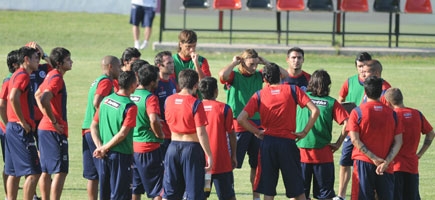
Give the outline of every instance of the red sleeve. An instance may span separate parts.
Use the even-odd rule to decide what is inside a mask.
[[[358,115],[356,110],[354,109],[353,109],[350,114],[348,122],[346,129],[348,131],[360,132],[360,128],[358,122]]]
[[[203,70],[204,75],[210,77],[211,75],[210,69],[208,68],[210,68],[208,62],[206,58],[203,58],[202,64],[201,67],[202,72]]]
[[[95,113],[93,119],[94,121],[99,122],[99,108],[98,108]]]
[[[395,135],[401,134],[405,131],[402,120],[400,117],[397,117],[397,122],[395,128]]]
[[[305,107],[307,103],[311,101],[311,100],[306,93],[297,86],[294,88],[296,88],[296,92],[297,98],[299,100],[297,100],[300,107]]]
[[[227,81],[225,81],[221,78],[223,77],[220,77],[220,82],[223,84],[231,84],[232,83],[234,79],[235,73],[236,72],[232,71],[231,72]]]
[[[146,101],[146,111],[148,115],[153,114],[151,113],[158,114],[159,116],[161,115],[160,110],[159,101],[157,96],[155,95],[151,95]]]
[[[207,118],[206,115],[202,101],[198,106],[197,111],[194,116],[195,126],[196,127],[204,126],[208,124]]]
[[[113,84],[114,90],[116,93],[119,89],[119,84],[117,79],[115,79],[114,81],[113,79]]]
[[[3,82],[0,94],[0,99],[7,100],[8,91],[7,89],[9,84],[9,80],[4,82]]]
[[[346,80],[343,84],[339,92],[339,96],[345,99],[347,97],[348,93],[348,80]]]
[[[10,79],[10,81],[13,81],[8,84],[11,84],[12,82],[12,87],[9,88],[16,88],[20,90],[21,91],[25,91],[30,81],[29,76],[28,74],[23,73],[15,76],[14,80]]]
[[[345,120],[349,118],[349,115],[342,105],[336,101],[334,102],[333,111],[333,115],[334,119],[338,124],[342,125]]]
[[[98,95],[104,96],[104,97],[109,95],[111,91],[114,86],[114,84],[111,80],[106,78],[106,79],[101,80],[98,84],[97,87],[95,94],[100,94]]]
[[[233,128],[234,130],[233,123],[233,116],[232,109],[229,107],[228,106],[228,110],[225,120],[225,128],[228,133],[232,133]]]
[[[44,90],[47,90],[54,94],[58,94],[59,92],[63,87],[64,86],[62,78],[59,76],[55,76],[57,77],[52,77],[48,82]]]
[[[244,108],[244,109],[248,114],[249,117],[252,117],[257,111],[258,113],[258,97],[257,93],[254,93],[252,97],[250,98],[248,102]]]
[[[127,110],[126,116],[122,125],[122,126],[134,128],[136,125],[136,120],[137,112],[138,110],[136,105],[131,105]]]
[[[421,132],[424,134],[426,134],[432,131],[433,129],[433,128],[429,122],[427,120],[423,114],[421,114],[422,120],[422,125]]]

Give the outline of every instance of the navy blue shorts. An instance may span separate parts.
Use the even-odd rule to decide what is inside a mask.
[[[40,156],[41,166],[42,171],[49,174],[64,173],[68,173],[69,167],[68,145],[68,141],[66,136],[62,134],[58,134],[57,132],[53,131],[43,130],[39,129],[38,131]]]
[[[340,165],[343,166],[353,166],[352,153],[354,146],[351,141],[350,136],[346,136],[345,140],[343,141],[341,157],[340,158]]]
[[[134,153],[133,156],[134,157],[133,162],[133,179],[132,190],[133,194],[143,194],[146,192],[148,198],[153,198],[160,195],[162,191],[163,174],[164,170],[163,163],[162,150],[159,148],[153,151],[145,153]]]
[[[164,139],[164,141],[165,142],[161,143],[160,147],[162,152],[163,158],[164,159],[166,152],[170,143],[171,143],[171,139]]]
[[[260,139],[258,139],[255,135],[248,131],[244,131],[246,132],[236,132],[237,142],[237,152],[236,150],[237,158],[237,168],[241,168],[242,167],[246,152],[248,154],[250,167],[255,169],[257,167],[258,161],[258,152],[260,144]],[[256,121],[252,120],[258,125],[261,123],[257,120]]]
[[[319,199],[331,199],[337,195],[335,195],[334,186],[335,177],[334,170],[334,163],[322,163],[318,164],[306,163],[301,163],[302,170],[302,174],[304,178],[304,182],[305,194],[308,199],[309,195],[310,197],[311,179],[313,183],[313,194],[314,198]]]
[[[96,147],[92,139],[92,135],[91,134],[88,130],[82,138],[82,146],[83,166],[83,177],[89,180],[97,180],[99,179],[98,172],[99,167],[100,169],[101,160],[93,157],[93,152],[95,151]]]
[[[223,200],[230,199],[235,196],[234,185],[234,179],[233,172],[231,171],[229,172],[218,174],[212,174],[211,181],[212,179],[212,187],[214,184],[216,192],[216,193],[219,199],[219,200]],[[210,192],[206,192],[205,194],[207,198],[210,196]]]
[[[166,153],[165,158],[163,186],[164,190],[163,198],[171,200],[174,199],[183,199],[183,194],[185,193],[184,197],[188,200],[204,199],[205,197],[204,191],[205,161],[205,155],[201,146],[198,142],[192,142],[172,141],[169,146]]]
[[[265,195],[274,196],[276,195],[276,188],[279,176],[279,172],[281,169],[282,178],[286,191],[286,196],[289,198],[293,198],[305,193],[304,192],[302,172],[300,160],[300,153],[294,140],[269,136],[265,136],[261,144],[260,143],[259,162],[255,179],[254,187],[254,191]]]
[[[131,168],[133,159],[133,154],[124,154],[112,151],[109,151],[104,159],[102,159],[100,171],[99,184],[100,182],[100,199],[131,199],[132,197],[131,182],[132,184],[132,172]]]
[[[394,190],[394,199],[397,200],[406,200],[408,199],[419,200],[421,199],[419,193],[419,174],[413,174],[405,172],[394,172],[395,179]]]
[[[133,4],[132,3],[131,7],[130,24],[137,26],[141,25],[142,23],[142,27],[152,27],[153,20],[155,15],[155,11],[153,7],[145,7]]]
[[[394,196],[394,174],[384,172],[383,175],[376,175],[376,165],[359,160],[355,160],[354,171],[352,177],[352,199],[375,199],[375,190],[379,199],[393,200]]]
[[[5,142],[5,174],[18,177],[35,174],[41,174],[41,167],[39,157],[37,152],[36,143],[32,132],[26,133],[22,126],[17,123],[13,122],[9,122],[6,127]]]
[[[1,145],[2,155],[3,163],[5,160],[5,135],[2,129],[0,129],[0,139]]]

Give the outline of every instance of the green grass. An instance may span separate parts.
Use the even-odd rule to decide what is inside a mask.
[[[131,27],[128,23],[129,15],[74,13],[34,12],[0,11],[0,62],[4,66],[7,53],[11,50],[16,49],[30,41],[37,41],[48,53],[53,47],[62,46],[72,51],[73,69],[64,76],[68,90],[68,115],[70,130],[69,147],[70,161],[70,172],[67,177],[62,199],[86,199],[86,180],[82,178],[81,133],[81,125],[85,109],[86,97],[90,84],[100,73],[100,59],[106,55],[114,55],[119,57],[125,48],[132,45]],[[435,72],[435,57],[417,57],[387,56],[373,55],[380,60],[384,67],[383,77],[390,82],[392,86],[401,88],[404,94],[406,105],[418,108],[424,113],[430,122],[435,123],[435,105],[433,101],[435,97],[432,87],[435,83],[433,76]],[[312,54],[308,53],[305,57],[304,69],[311,73],[315,70],[321,68],[326,69],[332,77],[331,96],[337,97],[340,86],[347,77],[354,74],[353,56],[337,56]],[[431,167],[435,165],[435,148],[430,148],[420,162],[420,188],[422,199],[435,199],[435,194],[432,183],[435,177]],[[234,171],[236,195],[240,199],[247,199],[251,198],[248,163],[246,159],[243,168]],[[276,34],[236,33],[234,43],[247,43],[276,44]],[[229,63],[236,53],[205,53],[199,52],[209,60],[213,76],[217,77],[218,71]],[[306,35],[294,34],[291,38],[291,44],[330,44],[330,35]],[[228,43],[228,33],[198,32],[199,44],[212,42]],[[370,46],[374,43],[378,46],[386,46],[387,38],[383,36],[360,36],[355,44],[361,46]],[[410,46],[421,47],[435,47],[435,38],[421,38],[406,41]],[[258,53],[267,59],[285,67],[285,54]],[[169,31],[164,33],[164,41],[177,42],[177,32]],[[142,51],[143,59],[151,61],[156,53],[149,48]],[[158,41],[158,35],[159,17],[156,17],[151,41]],[[278,187],[278,194],[277,199],[284,199],[284,189],[281,182]],[[218,100],[225,101],[225,94],[221,84]],[[6,67],[2,67],[0,71],[0,77],[5,77],[7,73]],[[320,22],[304,21],[309,28]],[[334,129],[334,139],[338,136],[339,130],[337,125]],[[338,187],[338,171],[336,171],[336,190]],[[4,197],[4,192],[0,189],[0,198]],[[334,156],[337,163],[339,152]],[[428,31],[418,25],[422,32]],[[213,193],[211,199],[217,199]],[[215,37],[223,37],[217,41]],[[261,19],[257,19],[261,25]]]

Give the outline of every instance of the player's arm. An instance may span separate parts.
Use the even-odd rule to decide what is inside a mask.
[[[345,100],[348,94],[348,80],[346,80],[343,84],[341,88],[340,87],[339,96],[337,100],[340,104],[341,103],[345,102]]]
[[[211,169],[213,164],[212,161],[212,156],[209,144],[209,141],[208,136],[206,131],[205,126],[198,126],[200,127],[196,127],[197,136],[200,144],[202,148],[208,159],[207,162],[208,165],[205,167],[206,171],[212,170]]]
[[[310,111],[310,117],[308,122],[304,128],[301,132],[295,133],[296,134],[298,139],[301,139],[305,137],[314,125],[320,113],[320,112],[316,105],[310,101],[306,104],[306,106]]]
[[[199,54],[196,52],[192,52],[191,54],[192,62],[194,63],[195,71],[198,73],[199,79],[200,80],[205,77],[205,75],[201,67],[203,66],[200,66],[198,61],[199,57]]]
[[[426,151],[430,146],[432,142],[435,135],[434,130],[431,130],[430,132],[426,134],[424,142],[422,146],[418,152],[417,155],[419,159],[421,158]]]
[[[100,139],[99,125],[99,121],[97,121],[96,122],[95,117],[91,124],[90,128],[92,139],[94,143],[96,146],[96,148],[98,148],[102,146],[101,137]],[[98,111],[97,110],[96,115],[98,115]]]
[[[20,90],[16,88],[12,88],[9,95],[9,100],[11,103],[12,108],[19,120],[17,123],[21,125],[26,132],[27,133],[29,133],[30,132],[32,128],[25,120],[21,107],[20,101],[20,97],[22,93],[21,90]]]
[[[95,94],[94,97],[93,101],[93,105],[95,109],[98,109],[101,102],[105,96],[99,94]]]
[[[244,110],[242,110],[237,118],[237,122],[247,130],[252,133],[257,137],[261,139],[263,139],[264,135],[264,130],[261,130],[252,125],[249,121],[249,113]]]
[[[150,125],[153,132],[157,138],[164,139],[164,134],[162,130],[160,119],[159,115],[155,113],[151,113],[150,115],[149,113]]]
[[[0,97],[0,116],[4,124],[6,125],[8,121],[7,114],[7,101],[5,99],[1,99]]]
[[[390,151],[385,159],[385,162],[382,163],[378,166],[377,167],[376,172],[377,174],[382,175],[385,170],[386,170],[388,166],[393,160],[399,151],[403,143],[403,140],[401,132],[400,134],[395,135],[392,147],[391,147]]]
[[[231,156],[233,170],[238,165],[237,160],[237,139],[233,129],[232,133],[228,133],[230,146],[231,150]]]
[[[359,136],[359,132],[351,131],[349,131],[349,135],[351,139],[352,144],[354,145],[354,148],[356,148],[370,159],[373,161],[376,166],[380,165],[381,163],[385,162],[385,160],[377,156],[368,149],[365,144],[361,141]]]
[[[332,151],[334,152],[338,150],[342,144],[348,133],[346,130],[347,123],[347,119],[343,122],[342,127],[341,133],[339,137],[335,143],[329,145],[332,147]]]
[[[97,89],[94,95],[93,101],[93,105],[95,109],[98,109],[100,104],[104,97],[108,96],[110,93],[113,87],[113,83],[108,79],[102,79],[98,84]]]
[[[243,59],[238,56],[234,56],[232,62],[225,67],[219,71],[218,75],[219,75],[220,80],[227,82],[230,78],[230,76],[234,68],[235,67],[240,64],[240,63],[242,60]]]
[[[44,92],[40,92],[42,91],[38,89],[35,94],[35,98],[38,105],[38,106],[43,114],[43,115],[47,116],[55,128],[58,133],[63,133],[63,129],[57,121],[52,110],[50,103],[51,100],[54,96],[52,92],[48,90],[44,90]]]

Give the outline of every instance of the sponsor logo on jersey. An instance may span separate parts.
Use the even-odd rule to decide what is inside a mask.
[[[406,119],[412,118],[412,113],[408,112],[403,114],[404,118],[408,118]]]
[[[112,99],[108,98],[109,99],[106,99],[104,103],[109,106],[116,108],[119,108],[121,104],[118,102]]]
[[[130,99],[135,102],[139,102],[141,99],[141,97],[139,96],[130,96]]]
[[[280,94],[280,91],[282,90],[278,89],[274,89],[276,90],[271,90],[271,95],[276,95]]]
[[[175,99],[175,104],[182,104],[183,103],[183,99]]]
[[[212,105],[206,105],[205,107],[204,105],[204,110],[207,111],[211,111],[212,109]]]
[[[39,73],[39,77],[43,79],[46,77],[46,72],[44,71],[40,71]]]
[[[328,106],[328,101],[324,100],[317,100],[313,99],[311,100],[315,105],[324,107]]]
[[[382,111],[383,110],[383,106],[374,106],[374,110],[377,111]]]

